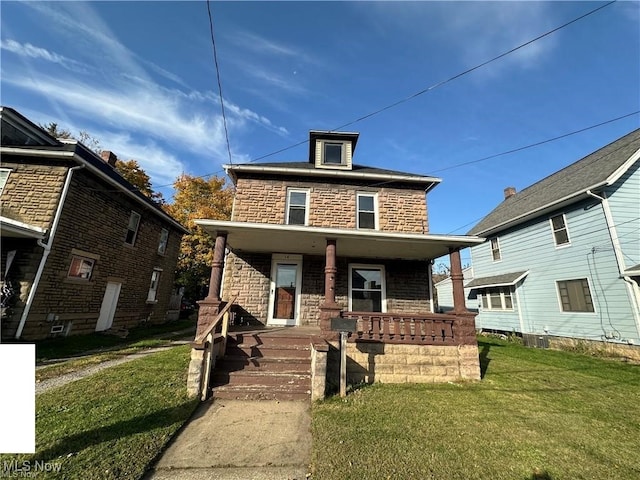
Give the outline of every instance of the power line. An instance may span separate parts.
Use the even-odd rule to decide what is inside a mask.
[[[219,66],[217,56],[217,52],[214,33],[213,23],[210,5],[210,0],[206,1],[210,28],[210,32],[213,49],[214,60],[216,71],[220,102],[224,128],[227,150],[230,164],[233,163],[230,149],[230,145],[227,126],[227,122],[222,91]]]

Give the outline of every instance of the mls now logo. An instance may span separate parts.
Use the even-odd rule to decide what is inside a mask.
[[[35,462],[25,461],[20,462],[16,460],[2,461],[2,469],[0,472],[0,478],[18,478],[22,477],[26,478],[31,477],[35,477],[38,473],[45,472],[61,472],[61,463],[54,463],[35,460]]]

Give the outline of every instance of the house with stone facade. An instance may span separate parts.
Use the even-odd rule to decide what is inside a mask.
[[[1,106],[0,224],[1,240],[2,308],[1,339],[35,339],[134,327],[144,322],[163,323],[171,314],[169,303],[181,237],[188,231],[115,171],[115,155],[103,151],[103,159],[76,140],[57,140],[13,109]]]
[[[209,295],[200,305],[198,339],[211,330],[225,302],[233,302],[235,323],[260,329],[252,335],[253,348],[244,352],[244,366],[250,366],[257,354],[264,364],[267,355],[260,349],[268,343],[262,335],[274,336],[275,330],[292,337],[298,331],[307,345],[313,344],[311,368],[316,398],[325,394],[321,383],[331,378],[339,329],[349,329],[347,347],[349,382],[429,382],[479,378],[478,357],[473,314],[464,308],[459,249],[484,241],[476,236],[437,235],[429,231],[426,195],[442,181],[434,177],[365,166],[353,162],[359,133],[310,131],[308,160],[300,162],[225,165],[226,171],[236,188],[231,221],[202,219],[195,222],[216,239]],[[445,315],[434,313],[431,271],[432,259],[450,254],[456,300],[453,310]],[[205,342],[194,343],[192,378],[196,376]],[[235,363],[234,374],[243,368]],[[239,342],[246,345],[247,334]]]

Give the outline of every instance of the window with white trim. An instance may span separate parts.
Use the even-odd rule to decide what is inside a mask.
[[[584,278],[580,279],[559,281],[556,282],[562,312],[581,312],[588,313],[595,312],[588,279]]]
[[[286,223],[290,225],[308,225],[309,209],[309,190],[305,189],[292,189],[288,189],[287,198],[287,204]]]
[[[550,221],[554,239],[555,245],[558,246],[568,245],[570,242],[568,231],[566,224],[566,218],[564,214],[561,214],[550,218]]]
[[[167,245],[168,244],[169,232],[168,230],[163,228],[161,231],[160,236],[158,247],[158,254],[163,255],[166,253]]]
[[[373,193],[357,193],[357,229],[378,229],[377,220],[377,194]]]
[[[384,267],[377,265],[349,265],[349,307],[350,311],[372,312],[386,312],[385,274]]]
[[[322,144],[322,154],[321,161],[323,165],[342,165],[346,164],[345,146],[344,142],[339,142],[323,141]]]
[[[0,169],[0,193],[1,195],[8,179],[11,169],[7,169],[4,168]]]
[[[85,280],[90,280],[93,268],[95,264],[95,260],[91,258],[84,257],[76,255],[73,255],[68,273],[68,278],[73,278]]]
[[[482,310],[513,310],[513,306],[512,291],[511,287],[506,286],[504,287],[493,287],[480,289],[478,294],[479,304]]]
[[[161,275],[162,269],[153,269],[149,290],[148,293],[147,302],[157,302],[157,292]]]
[[[130,215],[127,231],[125,239],[125,243],[129,245],[134,245],[136,239],[141,217],[141,215],[136,212],[132,211]]]
[[[493,261],[497,261],[501,260],[501,254],[499,240],[496,236],[490,240],[491,252]]]

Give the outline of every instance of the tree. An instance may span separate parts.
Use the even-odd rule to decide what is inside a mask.
[[[153,191],[149,175],[141,167],[136,160],[131,159],[127,161],[116,160],[115,168],[121,176],[138,189],[141,193],[155,201],[157,203],[164,204],[164,199],[161,193]]]
[[[202,297],[202,293],[209,282],[215,240],[194,223],[194,219],[203,218],[222,220],[228,220],[231,216],[233,197],[233,190],[225,184],[225,179],[213,176],[208,179],[182,174],[174,183],[175,190],[173,203],[164,205],[165,210],[177,220],[193,232],[183,237],[179,255],[176,273],[176,283],[185,288],[185,296],[192,299],[198,299]]]
[[[102,151],[102,148],[99,140],[85,131],[79,131],[77,135],[74,136],[69,130],[65,129],[59,128],[57,123],[53,122],[50,122],[46,124],[39,124],[39,126],[49,134],[55,138],[74,139],[82,143],[97,154],[100,155]]]

